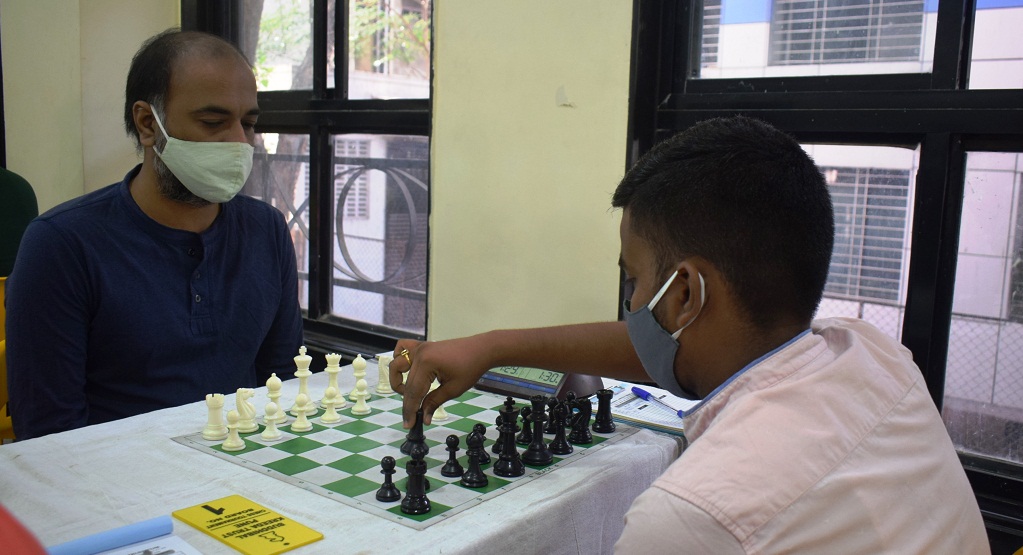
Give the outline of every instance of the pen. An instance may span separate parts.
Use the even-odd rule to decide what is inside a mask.
[[[684,417],[684,411],[678,410],[665,403],[651,393],[636,386],[632,386],[631,390],[636,396],[646,401],[656,403],[674,413],[680,418]]]

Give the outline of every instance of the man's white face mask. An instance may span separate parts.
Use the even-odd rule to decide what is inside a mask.
[[[197,196],[211,203],[223,203],[233,198],[243,186],[251,171],[253,160],[254,148],[247,143],[237,142],[197,142],[180,140],[170,136],[166,131],[159,117],[154,109],[153,114],[166,140],[162,153],[154,147],[156,154],[179,181],[190,191]]]

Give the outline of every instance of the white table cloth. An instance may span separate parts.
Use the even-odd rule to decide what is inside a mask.
[[[0,446],[0,502],[48,547],[237,493],[322,533],[325,539],[292,551],[297,554],[336,553],[609,553],[622,530],[624,514],[634,499],[681,454],[680,438],[642,430],[575,462],[420,531],[375,516],[279,480],[175,442],[172,438],[200,431],[208,418],[204,399],[196,403],[26,441]],[[175,519],[173,531],[203,553],[232,553],[226,545]],[[328,376],[320,371],[309,380],[310,396],[321,398]],[[282,404],[293,400],[298,391],[298,380],[288,380],[282,387]],[[341,373],[340,385],[345,392],[354,386],[350,366]],[[260,411],[267,400],[265,387],[258,389],[253,400]],[[376,383],[376,365],[369,362],[367,380],[372,388]],[[234,408],[234,394],[228,395],[224,409]]]

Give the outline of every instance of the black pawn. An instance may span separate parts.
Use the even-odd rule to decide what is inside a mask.
[[[543,432],[544,428],[544,423],[548,420],[544,410],[544,396],[538,396],[531,397],[530,401],[532,406],[530,418],[533,428],[533,439],[521,457],[523,462],[535,466],[544,466],[552,462],[553,456],[544,440]]]
[[[469,463],[469,467],[462,476],[460,482],[462,485],[470,488],[482,488],[487,486],[489,481],[480,466],[479,453],[484,452],[482,436],[473,432],[467,438],[467,450]]]
[[[598,403],[598,407],[597,414],[592,426],[593,431],[599,433],[613,433],[616,429],[616,425],[612,419],[611,406],[611,400],[613,396],[613,391],[609,389],[601,389],[596,392]]]
[[[486,428],[482,423],[478,423],[473,426],[473,432],[479,434],[480,438],[480,444],[478,456],[481,465],[485,465],[491,463],[491,458],[489,454],[483,446],[483,442],[485,438]]]
[[[574,450],[573,446],[566,440],[565,423],[569,409],[567,403],[559,403],[554,407],[553,418],[555,422],[555,436],[548,447],[553,454],[562,455],[571,454]]]
[[[448,460],[440,471],[443,476],[448,477],[458,477],[463,475],[464,470],[458,461],[456,454],[459,449],[459,438],[455,435],[449,435],[446,439],[447,450],[449,454]]]
[[[401,503],[400,509],[402,513],[413,515],[425,514],[431,510],[431,505],[429,500],[426,495],[425,479],[426,469],[426,464],[423,460],[411,459],[406,464],[406,469],[408,473],[407,490],[407,494]]]
[[[521,432],[515,437],[515,443],[522,445],[528,445],[532,440],[532,430],[529,424],[529,416],[531,412],[531,408],[528,405],[520,409],[519,413],[522,423]]]
[[[384,474],[384,481],[381,487],[376,493],[376,500],[383,502],[393,502],[401,499],[401,492],[394,484],[392,480],[392,476],[395,472],[395,466],[396,462],[394,458],[390,456],[384,456],[381,461],[381,473]]]

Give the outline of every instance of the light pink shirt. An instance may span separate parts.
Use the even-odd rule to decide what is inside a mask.
[[[811,331],[735,376],[684,420],[690,447],[634,502],[625,518],[625,529],[616,546],[616,553],[810,553],[985,554],[991,551],[976,500],[946,430],[907,348],[861,320],[829,319],[815,322]]]

